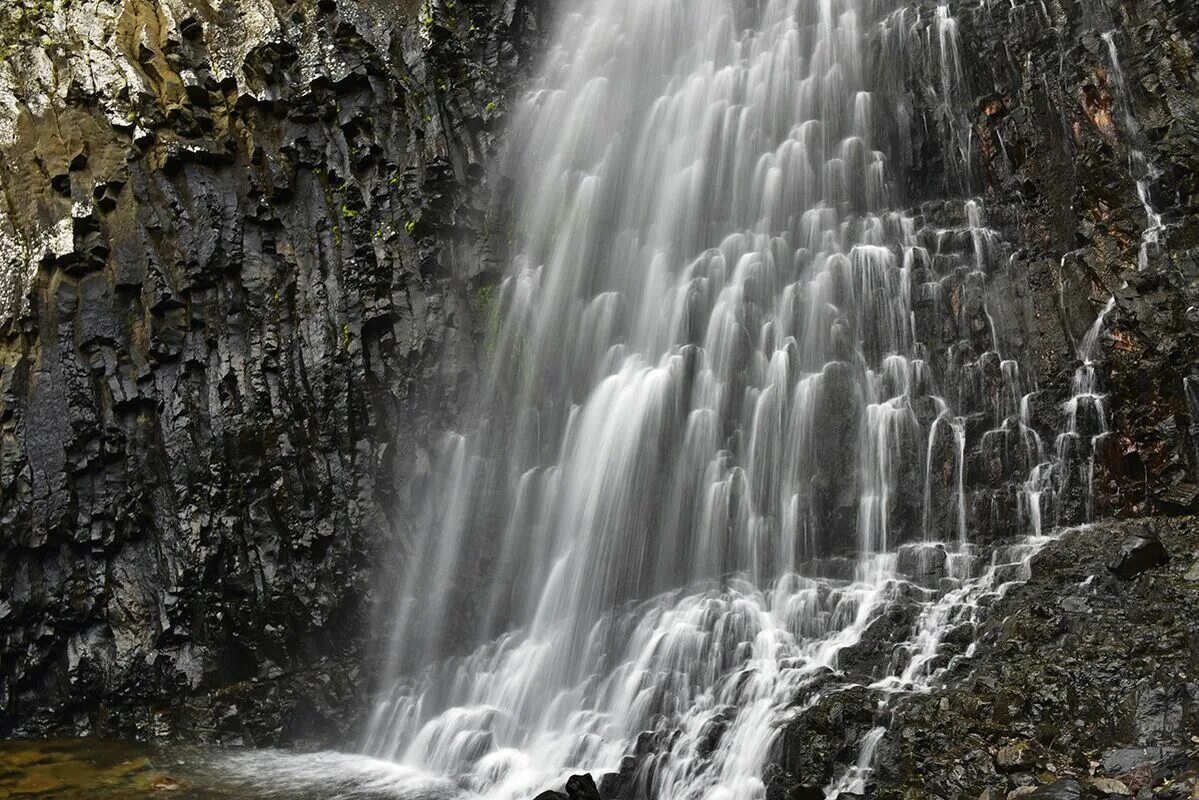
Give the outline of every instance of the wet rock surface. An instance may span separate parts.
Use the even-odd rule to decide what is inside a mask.
[[[1034,555],[1030,580],[1009,585],[967,639],[978,644],[967,654],[963,647],[928,693],[891,693],[883,688],[849,684],[833,672],[811,682],[772,744],[763,777],[768,800],[820,799],[844,772],[859,761],[863,739],[878,726],[886,727],[861,794],[841,792],[841,800],[857,796],[890,800],[1004,800],[1008,798],[1193,798],[1199,790],[1199,686],[1194,677],[1199,658],[1199,581],[1190,573],[1199,562],[1199,519],[1191,517],[1104,523],[1066,533]],[[622,768],[599,781],[602,800],[633,800],[642,796],[659,754],[671,746],[670,732],[646,733]],[[1121,551],[1123,539],[1133,533],[1157,541],[1174,556],[1126,580],[1115,576],[1107,565]],[[865,651],[857,651],[849,677],[876,670],[894,656],[884,643],[906,640],[910,631],[881,636]]]
[[[1125,539],[1117,553],[1109,563],[1109,569],[1120,578],[1131,579],[1145,571],[1168,562],[1169,555],[1159,539],[1150,535],[1135,534]]]
[[[536,2],[388,3],[350,0],[209,3],[186,0],[94,0],[54,4],[21,0],[0,7],[0,182],[6,198],[0,214],[0,735],[56,731],[158,738],[177,733],[246,742],[294,741],[316,731],[330,739],[358,711],[374,569],[415,525],[405,485],[418,492],[425,447],[467,402],[486,335],[490,290],[507,239],[486,227],[504,192],[484,179],[483,165],[499,148],[498,125],[542,35]]]
[[[1066,534],[1034,557],[1032,579],[1013,588],[994,606],[979,631],[977,653],[953,666],[944,678],[945,688],[896,701],[872,786],[873,796],[889,798],[962,798],[1023,796],[1063,798],[1120,796],[1190,798],[1199,778],[1199,686],[1194,676],[1199,657],[1199,586],[1186,572],[1199,557],[1199,519],[1102,524]],[[1150,533],[1176,558],[1154,566],[1127,580],[1114,576],[1107,567],[1128,532]]]
[[[953,175],[979,188],[990,222],[1009,246],[1004,276],[988,284],[989,303],[1001,341],[1026,357],[1036,373],[1035,417],[1054,414],[1042,401],[1065,395],[1077,360],[1077,347],[1109,298],[1115,297],[1096,354],[1110,432],[1094,442],[1094,511],[1097,517],[1173,513],[1195,508],[1196,456],[1193,435],[1195,371],[1199,356],[1199,229],[1195,198],[1199,159],[1199,101],[1193,89],[1199,79],[1199,7],[1181,0],[1145,0],[1117,4],[1053,1],[955,5],[973,110],[965,122],[975,147],[969,160],[942,170],[914,156],[912,192],[938,192],[927,176],[945,176],[940,191],[951,189]],[[1068,524],[1080,521],[1078,481],[1052,516]],[[938,106],[916,104],[931,116]]]

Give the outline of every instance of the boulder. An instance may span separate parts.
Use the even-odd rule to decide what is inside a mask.
[[[1130,580],[1150,569],[1168,563],[1170,557],[1160,539],[1154,536],[1137,534],[1129,537],[1124,541],[1115,557],[1109,563],[1109,569],[1121,579]]]
[[[1021,741],[1000,747],[996,754],[996,763],[1000,770],[1007,771],[1017,771],[1025,769],[1033,765],[1036,760],[1036,752],[1031,742]]]
[[[600,800],[600,794],[593,778],[588,772],[572,776],[567,780],[565,788],[567,800]]]

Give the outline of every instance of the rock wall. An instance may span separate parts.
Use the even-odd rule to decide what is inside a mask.
[[[387,0],[17,0],[0,9],[0,558],[0,735],[55,730],[166,737],[178,729],[257,741],[293,739],[317,727],[330,736],[365,682],[356,672],[372,594],[372,569],[387,552],[402,555],[410,505],[401,493],[437,426],[454,418],[474,382],[490,290],[506,238],[484,228],[490,207],[502,209],[503,193],[485,180],[483,165],[498,147],[497,129],[541,36],[537,1],[417,3]]]
[[[500,147],[500,122],[541,45],[549,14],[536,0],[53,0],[17,0],[0,8],[0,637],[0,734],[63,730],[144,736],[197,735],[268,743],[337,730],[368,680],[358,672],[377,565],[390,553],[401,558],[432,436],[469,403],[491,313],[491,288],[505,259],[504,186],[483,168]],[[923,54],[901,67],[894,158],[906,200],[929,226],[963,226],[963,208],[942,198],[976,195],[997,238],[985,294],[1002,352],[1029,368],[1037,430],[1052,444],[1077,363],[1078,344],[1109,299],[1116,298],[1097,349],[1111,432],[1096,460],[1096,514],[1127,516],[1195,510],[1199,401],[1199,93],[1199,9],[1189,0],[950,0],[946,14],[923,0],[911,12]],[[981,539],[1017,533],[1016,487],[1028,472],[970,427],[970,527]],[[1162,222],[1138,269],[1149,208]],[[941,45],[946,16],[954,22],[957,59]],[[960,285],[948,302],[972,302]],[[1074,495],[1063,518],[1082,513]]]
[[[1079,344],[1110,298],[1116,299],[1095,349],[1100,391],[1106,393],[1109,435],[1095,454],[1095,513],[1097,517],[1176,513],[1194,508],[1199,493],[1195,399],[1188,403],[1186,385],[1199,372],[1199,121],[1199,7],[1185,0],[1051,0],[950,4],[960,24],[960,47],[968,91],[969,178],[1007,246],[1005,272],[989,286],[993,315],[1002,340],[1032,367],[1041,394],[1034,413],[1046,431],[1060,430],[1061,399],[1070,397]],[[913,171],[918,191],[931,188],[923,176],[953,173],[934,169]],[[1082,522],[1076,510],[1066,509],[1065,521]],[[1159,227],[1148,213],[1161,215]]]
[[[1028,423],[1041,439],[1045,459],[1061,457],[1062,467],[1041,488],[1043,527],[1080,523],[1093,518],[1185,513],[1196,509],[1199,468],[1199,377],[1199,218],[1196,214],[1199,131],[1196,50],[1199,45],[1199,8],[1176,0],[949,1],[926,0],[888,20],[888,53],[879,70],[895,76],[889,86],[889,150],[899,196],[912,210],[931,263],[914,268],[913,313],[917,336],[941,374],[954,376],[942,390],[965,420],[966,523],[975,542],[1002,539],[1028,530],[1028,511],[1021,499],[1033,465],[1023,431],[1004,420],[1003,395],[1029,396]],[[1058,449],[1058,436],[1070,428],[1065,403],[1075,392],[1084,339],[1101,314],[1104,318],[1092,356],[1102,415],[1089,400],[1079,408],[1076,440]],[[953,485],[930,487],[945,497],[933,506],[954,514]],[[976,272],[942,266],[944,254],[979,265]],[[1005,374],[1001,358],[1017,362],[1019,375]],[[1093,490],[1088,498],[1093,448]]]
[[[1186,798],[1199,796],[1199,762],[1194,748],[1199,692],[1196,687],[1199,526],[1194,517],[1173,518],[1195,507],[1199,408],[1195,396],[1199,339],[1199,5],[1171,0],[951,2],[964,88],[957,98],[945,98],[936,4],[926,4],[914,18],[925,56],[911,60],[904,78],[908,137],[895,148],[908,166],[906,192],[931,220],[955,220],[939,198],[964,192],[979,197],[988,225],[998,233],[986,295],[1002,351],[1023,361],[1039,394],[1033,399],[1033,422],[1048,443],[1062,427],[1062,401],[1070,396],[1080,341],[1113,297],[1094,355],[1110,433],[1095,455],[1095,514],[1109,521],[1065,535],[1034,558],[1031,580],[995,602],[980,630],[965,625],[945,635],[940,657],[951,667],[935,691],[895,700],[863,685],[829,693],[790,723],[777,741],[766,776],[768,797],[823,797],[823,787],[858,759],[861,741],[875,726],[886,725],[863,796],[896,800],[932,798]],[[981,538],[1010,536],[1018,516],[1003,497],[1022,475],[978,435],[970,436],[971,529]],[[897,605],[841,667],[851,674],[873,675],[912,630],[913,616]],[[1167,555],[1126,569],[1124,549],[1159,548]],[[1066,496],[1064,521],[1081,522],[1078,496]]]

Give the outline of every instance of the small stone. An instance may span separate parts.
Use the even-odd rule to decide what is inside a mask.
[[[1184,575],[1184,579],[1189,582],[1199,582],[1199,561],[1196,561]]]
[[[1030,742],[1018,742],[1000,747],[996,754],[996,762],[1001,770],[1012,771],[1031,766],[1035,761],[1035,754]]]
[[[1077,781],[1070,779],[1063,779],[1041,787],[1032,792],[1028,797],[1043,800],[1080,800],[1083,795],[1083,788]]]
[[[1116,779],[1099,777],[1095,778],[1090,781],[1092,787],[1096,790],[1106,795],[1131,796],[1133,794],[1129,787],[1121,781]]]
[[[1059,600],[1059,605],[1066,613],[1084,614],[1092,612],[1090,606],[1085,598],[1081,597],[1065,597]]]

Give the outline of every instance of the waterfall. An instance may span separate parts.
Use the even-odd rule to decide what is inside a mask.
[[[948,203],[939,226],[902,209],[887,162],[909,62],[928,63],[943,121],[953,119],[964,91],[956,23],[943,4],[930,16],[884,0],[587,0],[563,12],[552,50],[508,133],[513,149],[500,168],[515,177],[515,201],[507,213],[518,252],[498,293],[499,310],[481,416],[473,430],[447,437],[424,491],[428,516],[405,551],[386,638],[386,689],[370,721],[362,747],[419,775],[447,777],[467,795],[526,799],[578,772],[634,774],[642,795],[657,798],[761,798],[767,761],[782,725],[823,693],[886,609],[903,600],[919,610],[889,662],[863,678],[882,693],[923,690],[948,663],[941,641],[1021,573],[1041,539],[1042,495],[1053,491],[1056,469],[1033,426],[1028,401],[1035,392],[1015,358],[1003,358],[985,292],[1001,249],[977,202]],[[1010,547],[983,547],[971,540],[978,506],[999,509],[1006,496],[1032,540]],[[825,789],[831,795],[865,785],[884,727],[866,735],[854,766]],[[947,124],[954,162],[970,167],[964,129]],[[978,484],[1015,487],[1010,495],[973,491]]]

